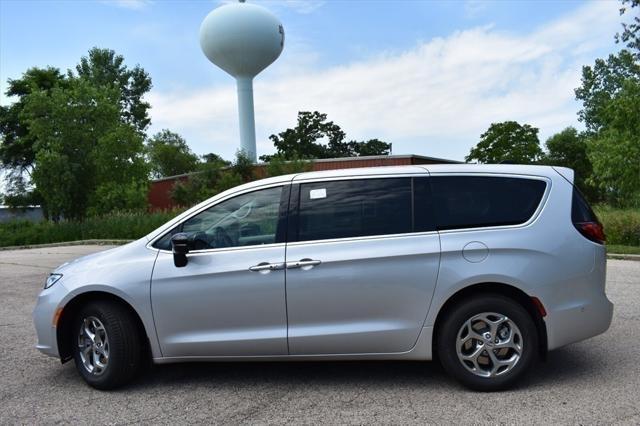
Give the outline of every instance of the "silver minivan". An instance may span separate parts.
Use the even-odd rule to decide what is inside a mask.
[[[613,307],[605,294],[605,253],[603,228],[574,185],[571,169],[537,166],[456,164],[370,168],[304,173],[260,180],[228,190],[188,210],[139,241],[63,264],[48,277],[33,312],[39,351],[65,361],[73,359],[80,374],[93,388],[110,389],[128,383],[146,362],[305,360],[438,360],[455,379],[475,390],[507,389],[532,368],[536,359],[547,351],[603,333],[610,325]]]

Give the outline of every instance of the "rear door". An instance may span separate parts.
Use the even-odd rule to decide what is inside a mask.
[[[408,351],[415,345],[432,298],[438,271],[440,244],[431,217],[413,217],[413,176],[400,177],[372,177],[325,181],[302,182],[293,186],[289,223],[286,277],[289,351],[292,355],[325,354],[390,353]]]

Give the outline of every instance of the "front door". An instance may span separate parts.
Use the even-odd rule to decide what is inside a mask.
[[[299,199],[290,219],[292,226],[289,231],[291,242],[287,247],[287,300],[289,327],[289,350],[292,355],[313,354],[341,354],[394,353],[408,351],[414,346],[422,329],[435,287],[440,255],[439,237],[430,220],[424,217],[413,217],[412,177],[400,178],[376,178],[306,183],[301,183],[292,195],[292,200]]]
[[[278,229],[282,226],[280,203],[287,200],[282,187],[273,187],[236,196],[225,200],[183,222],[172,232],[184,232],[190,234],[195,250],[188,254],[188,264],[184,267],[175,267],[172,252],[161,250],[156,261],[152,277],[151,294],[154,319],[163,357],[194,357],[271,355],[287,355],[287,349],[284,263],[285,259],[285,245]],[[263,265],[274,265],[270,270]]]

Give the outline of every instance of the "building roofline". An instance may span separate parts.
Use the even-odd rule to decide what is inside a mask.
[[[420,155],[412,154],[405,154],[401,155],[377,155],[369,156],[347,157],[333,158],[321,159],[309,160],[312,162],[317,163],[330,162],[353,161],[362,161],[382,159],[403,159],[410,158],[421,159],[425,160],[436,161],[448,164],[453,164],[462,163],[462,162],[454,160],[440,158]]]
[[[201,171],[193,171],[195,172],[184,173],[182,174],[163,177],[160,178],[150,179],[150,182],[159,182],[169,180],[174,180],[180,178],[192,176],[203,172]]]
[[[440,158],[413,154],[401,154],[399,155],[377,155],[369,156],[347,157],[316,159],[307,160],[313,163],[341,162],[354,161],[367,161],[374,160],[397,159],[417,159],[438,162],[444,164],[464,164],[460,161]],[[149,180],[152,182],[160,182],[168,180],[174,180],[202,173],[201,171],[192,172],[176,175],[153,179]],[[265,166],[269,163],[264,162],[256,164],[258,166]]]

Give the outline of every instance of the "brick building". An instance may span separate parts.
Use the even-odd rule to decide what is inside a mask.
[[[409,165],[458,163],[457,161],[418,155],[383,155],[379,156],[370,156],[341,158],[312,160],[311,165],[311,170],[316,171],[368,167]],[[171,198],[170,193],[175,183],[187,180],[189,179],[190,174],[173,176],[157,179],[152,181],[148,195],[148,200],[151,210],[157,210],[168,209],[175,206]],[[265,164],[257,164],[256,168],[263,168]]]

